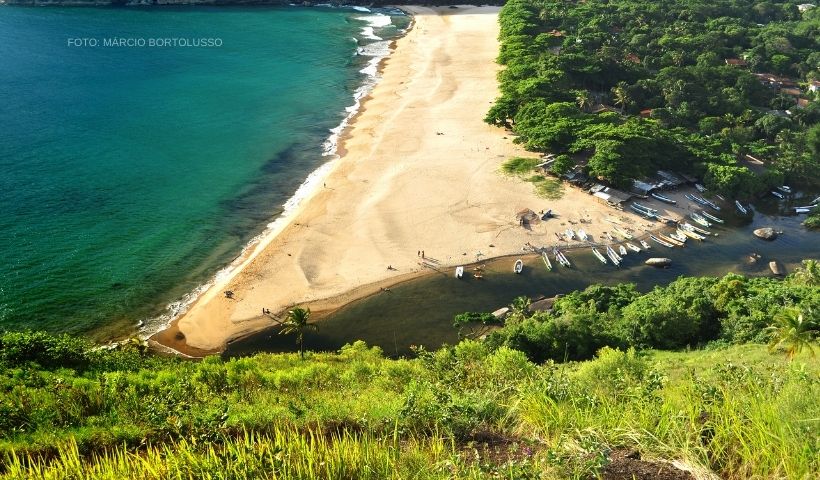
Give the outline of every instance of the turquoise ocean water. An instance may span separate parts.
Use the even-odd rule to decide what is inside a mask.
[[[0,12],[0,328],[31,328],[112,335],[127,331],[138,321],[168,313],[167,306],[204,283],[229,262],[276,217],[309,173],[327,161],[333,146],[331,134],[354,111],[354,94],[360,96],[375,70],[373,61],[386,53],[386,41],[408,24],[396,11],[386,17],[376,12],[323,8],[178,8],[118,9],[4,8]],[[150,47],[150,40],[182,38],[191,46],[202,37],[221,46]],[[105,46],[106,40],[125,38],[134,46]]]

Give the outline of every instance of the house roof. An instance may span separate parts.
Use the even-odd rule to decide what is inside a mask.
[[[783,88],[779,91],[784,94],[793,96],[797,96],[801,95],[801,93],[800,89],[796,88]]]

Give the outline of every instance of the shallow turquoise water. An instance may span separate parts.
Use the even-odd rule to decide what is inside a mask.
[[[367,77],[360,71],[371,57],[356,55],[358,45],[375,41],[363,38],[364,13],[345,9],[274,8],[182,8],[120,9],[0,8],[0,243],[0,328],[42,328],[54,331],[95,331],[100,335],[115,334],[140,319],[161,314],[167,304],[195,288],[238,254],[242,247],[273,218],[310,172],[325,161],[322,143],[345,116],[354,91]],[[105,38],[176,38],[218,38],[221,47],[103,47]],[[98,47],[68,45],[71,38],[94,38]],[[397,27],[377,28],[375,33],[384,37],[397,34]]]

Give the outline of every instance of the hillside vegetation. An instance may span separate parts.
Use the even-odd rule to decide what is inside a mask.
[[[673,0],[657,2],[630,0],[587,0],[581,1],[511,0],[502,8],[499,62],[505,66],[499,77],[501,94],[485,119],[489,123],[511,127],[529,150],[573,155],[592,177],[603,178],[623,188],[661,168],[702,176],[708,188],[742,199],[780,182],[816,183],[820,177],[820,104],[818,94],[820,75],[820,8],[798,9],[802,1],[716,0]],[[748,153],[765,162],[766,172],[754,174],[742,162]]]
[[[71,336],[10,332],[0,335],[0,478],[226,478],[512,478],[712,478],[817,478],[820,468],[820,366],[816,358],[818,279],[817,263],[809,262],[784,281],[738,277],[681,279],[668,287],[640,295],[631,286],[591,287],[560,300],[555,314],[514,314],[484,341],[470,339],[435,351],[416,350],[415,359],[389,359],[360,341],[336,353],[264,354],[235,359],[207,358],[198,362],[147,355],[136,342],[115,350],[101,349]],[[633,347],[681,348],[705,328],[712,336],[694,338],[701,344],[713,339],[704,350],[685,352],[637,350]],[[760,344],[726,345],[772,338],[771,350]],[[591,361],[557,363],[553,360],[594,357]],[[632,332],[624,337],[610,336],[619,331]]]

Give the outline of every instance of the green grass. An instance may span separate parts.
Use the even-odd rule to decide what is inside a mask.
[[[638,449],[644,456],[677,461],[728,478],[816,478],[820,468],[820,366],[805,352],[790,363],[759,345],[744,345],[718,350],[637,353],[606,349],[595,360],[575,363],[534,365],[520,352],[503,347],[491,352],[485,344],[466,340],[454,347],[422,353],[414,360],[390,360],[360,342],[337,353],[308,353],[304,361],[296,354],[266,354],[226,361],[213,357],[197,363],[120,353],[116,363],[97,357],[82,370],[44,369],[35,364],[6,365],[0,377],[0,479],[100,478],[590,478],[600,472],[612,448]]]
[[[502,171],[507,174],[514,175],[523,176],[531,173],[540,162],[538,158],[514,157],[503,163],[501,167]]]

